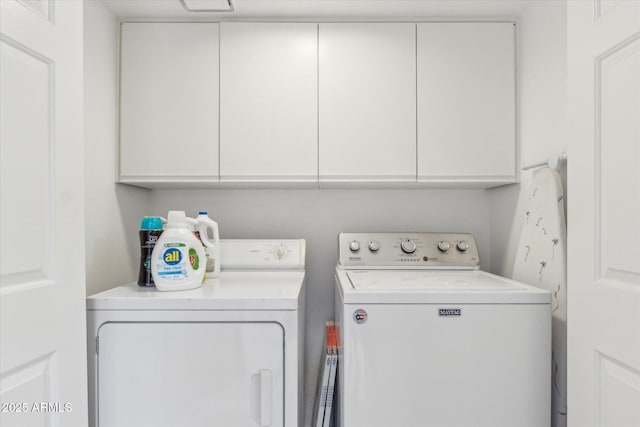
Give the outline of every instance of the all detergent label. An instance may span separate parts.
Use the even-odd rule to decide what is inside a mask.
[[[170,248],[165,250],[163,257],[164,258],[164,262],[168,265],[175,265],[179,263],[182,259],[182,252],[177,248]]]
[[[187,248],[187,245],[183,243],[165,243],[162,250],[159,255],[157,261],[157,274],[165,279],[174,280],[183,280],[188,277],[190,272],[198,268],[199,258],[194,248]]]

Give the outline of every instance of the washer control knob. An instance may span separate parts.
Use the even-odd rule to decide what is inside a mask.
[[[372,240],[373,241],[369,241],[368,246],[369,250],[373,252],[377,252],[380,248],[380,245],[378,241]]]
[[[360,249],[360,244],[358,241],[354,240],[349,245],[349,249],[353,252],[358,252]]]
[[[462,240],[457,243],[457,249],[462,252],[466,252],[469,248],[469,243],[466,241]]]
[[[401,241],[401,248],[404,253],[410,254],[415,252],[417,248],[417,247],[416,243],[412,240],[408,239]]]
[[[437,246],[440,251],[443,252],[447,252],[450,248],[450,243],[447,241],[440,241]]]

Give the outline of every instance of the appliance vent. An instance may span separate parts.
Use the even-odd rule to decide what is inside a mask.
[[[233,12],[234,8],[232,0],[179,0],[184,9],[190,12]]]

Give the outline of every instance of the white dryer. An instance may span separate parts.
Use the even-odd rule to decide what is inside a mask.
[[[339,259],[336,271],[336,317],[340,338],[338,386],[338,424],[343,427],[425,427],[546,427],[550,426],[551,372],[551,294],[546,291],[484,272],[479,270],[479,257],[473,234],[413,233],[344,233],[339,236]]]
[[[106,291],[87,298],[90,399],[90,425],[98,427],[208,427],[212,426],[239,427],[255,426],[298,427],[303,421],[304,282],[305,240],[222,240],[222,273],[220,279],[208,281],[199,289],[171,292],[162,292],[133,283]]]

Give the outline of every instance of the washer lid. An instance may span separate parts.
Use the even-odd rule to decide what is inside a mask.
[[[345,302],[372,303],[440,303],[444,302],[461,303],[550,303],[550,292],[482,271],[462,271],[440,270],[419,271],[413,270],[352,270],[338,274]]]
[[[190,290],[162,292],[153,287],[142,287],[132,283],[105,291],[87,298],[87,310],[297,310],[305,275],[304,271],[252,271],[250,272],[223,272],[220,279],[208,280],[199,288]]]
[[[370,271],[349,271],[347,274],[354,288],[364,290],[370,289],[387,290],[492,290],[521,290],[525,288],[523,284],[516,283],[499,277],[486,275],[476,271],[472,272],[448,271]]]

